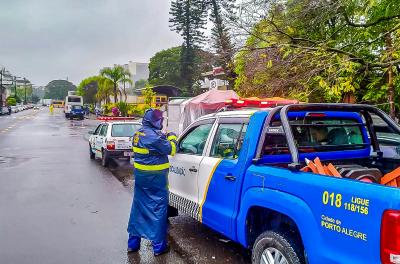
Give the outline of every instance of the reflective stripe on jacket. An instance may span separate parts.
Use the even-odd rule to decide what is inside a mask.
[[[169,169],[168,155],[175,155],[177,146],[176,140],[176,136],[170,136],[169,139],[160,131],[153,128],[149,126],[144,126],[136,132],[134,136],[133,142],[134,160],[134,167],[139,170],[148,171],[156,171],[165,170]]]

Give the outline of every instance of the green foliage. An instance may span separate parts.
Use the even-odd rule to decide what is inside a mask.
[[[112,81],[110,79],[100,76],[99,76],[97,81],[98,85],[98,90],[96,94],[96,97],[97,101],[101,102],[105,100],[106,104],[110,103],[110,95],[112,94],[114,85]]]
[[[180,72],[183,83],[182,87],[189,93],[193,93],[193,86],[196,80],[195,75],[196,70],[195,59],[195,50],[205,41],[204,35],[207,13],[207,2],[200,0],[174,0],[171,4],[170,14],[172,16],[169,21],[172,29],[181,35],[184,41],[182,45],[180,66],[181,66]]]
[[[142,79],[141,79],[135,82],[135,89],[138,89],[145,88],[147,84],[149,84],[148,80]]]
[[[105,78],[106,78],[112,82],[113,86],[114,102],[118,102],[118,96],[117,98],[118,92],[118,84],[121,82],[127,82],[127,77],[131,77],[129,71],[124,68],[120,65],[116,65],[112,68],[108,67],[104,68],[100,71],[100,75]]]
[[[31,100],[31,102],[35,104],[39,102],[40,100],[40,98],[36,95],[32,95]]]
[[[183,87],[183,81],[181,77],[181,47],[174,47],[169,49],[161,51],[157,53],[150,59],[149,68],[149,83],[154,86],[161,85],[171,85],[177,87]]]
[[[348,95],[355,95],[358,101],[368,101],[372,103],[387,103],[391,88],[395,90],[397,99],[398,84],[398,68],[400,61],[400,7],[396,1],[390,0],[371,0],[367,1],[351,0],[328,1],[322,0],[289,0],[272,2],[266,11],[265,18],[257,23],[251,30],[244,49],[238,53],[236,60],[236,72],[238,76],[234,88],[243,95],[280,96],[297,98],[303,101],[319,102],[323,101],[338,102]],[[394,87],[390,87],[388,79],[389,68],[394,74]]]
[[[15,97],[11,96],[9,96],[6,100],[7,105],[10,106],[15,106],[17,103],[17,99],[16,101]]]
[[[84,101],[85,102],[91,104],[95,103],[96,101],[96,94],[98,91],[98,86],[99,76],[91,76],[93,77],[84,78],[86,79],[82,80],[77,89],[77,94],[83,97]]]
[[[145,104],[147,105],[151,105],[153,98],[156,94],[149,85],[142,93],[144,97]]]
[[[70,82],[65,80],[54,80],[47,84],[45,88],[45,94],[44,98],[47,99],[64,100],[67,95],[68,95],[68,91],[75,91],[77,87]]]
[[[124,117],[128,115],[129,107],[130,109],[129,104],[128,104],[125,102],[119,102],[114,105],[119,109],[119,110],[121,114],[121,116],[125,116]]]

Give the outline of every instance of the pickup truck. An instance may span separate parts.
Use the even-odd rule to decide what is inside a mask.
[[[400,189],[379,184],[380,177],[400,166],[400,156],[392,154],[398,152],[398,143],[394,146],[379,142],[380,134],[376,130],[376,120],[379,120],[379,131],[384,131],[386,137],[399,138],[400,127],[382,111],[372,106],[347,104],[300,104],[283,106],[261,110],[226,111],[201,117],[187,128],[179,139],[179,149],[176,155],[170,158],[169,189],[170,193],[169,201],[171,211],[183,212],[211,228],[252,251],[252,263],[324,263],[400,263]],[[334,177],[303,171],[306,161],[318,158],[325,164],[332,163],[343,177]],[[360,181],[360,175],[373,176],[375,183]]]

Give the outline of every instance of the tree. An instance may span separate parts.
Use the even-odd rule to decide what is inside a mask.
[[[120,65],[116,65],[112,68],[108,67],[104,68],[100,71],[100,75],[108,79],[113,83],[113,87],[114,101],[115,103],[118,102],[118,96],[117,98],[118,93],[117,89],[118,87],[118,83],[119,83],[123,80],[124,80],[127,75],[127,71],[121,66]]]
[[[63,100],[64,100],[67,95],[68,95],[68,91],[74,91],[76,90],[76,86],[70,82],[65,80],[54,80],[52,81],[46,85],[45,90],[45,94],[44,98],[48,99]]]
[[[246,23],[252,27],[245,29],[246,21],[253,21],[255,8],[260,9],[259,0],[248,0],[244,2],[250,13],[242,9],[241,17],[237,19],[237,26],[248,32],[248,38],[245,46],[239,54],[236,68],[239,76],[236,82],[236,89],[246,94],[291,95],[307,100],[340,101],[352,94],[360,101],[367,101],[375,103],[384,103],[389,101],[391,115],[394,116],[398,85],[398,77],[400,52],[400,8],[395,1],[387,0],[372,0],[368,1],[348,0],[331,1],[315,0],[265,1],[269,4],[260,13],[264,12],[263,19],[255,24]]]
[[[213,24],[212,32],[211,37],[213,43],[213,47],[217,55],[218,64],[224,68],[230,84],[232,87],[236,76],[235,72],[234,59],[234,55],[235,51],[227,25],[226,26],[227,22],[225,18],[229,17],[229,15],[233,13],[234,7],[235,7],[232,1],[226,0],[208,0],[208,3],[210,11],[210,19]]]
[[[33,104],[35,104],[39,102],[40,100],[40,98],[36,95],[32,95],[31,100]]]
[[[148,80],[144,79],[141,79],[135,82],[135,89],[138,89],[145,88],[148,83]]]
[[[127,83],[131,85],[131,87],[133,83],[131,79],[131,75],[129,71],[124,69],[123,76],[121,80],[120,79],[120,83],[124,84],[123,85],[123,90],[125,101],[126,103],[127,99],[127,95],[126,86]]]
[[[82,80],[77,89],[77,94],[83,97],[84,101],[84,102],[92,104],[96,103],[96,95],[98,91],[99,87],[98,80],[99,82],[100,77],[98,76],[92,76]]]
[[[151,106],[153,99],[153,98],[156,94],[152,89],[150,86],[147,86],[145,90],[142,93],[144,97],[145,103],[147,105]]]
[[[200,0],[174,0],[171,4],[170,16],[171,14],[170,23],[171,29],[175,31],[181,35],[184,41],[182,45],[181,58],[181,77],[183,81],[183,87],[189,94],[193,94],[193,85],[195,81],[194,74],[196,70],[194,61],[196,48],[200,46],[200,44],[204,42],[204,32],[206,21],[206,14],[207,2]]]
[[[98,83],[98,90],[96,94],[96,97],[97,101],[101,103],[103,100],[104,102],[105,100],[106,104],[110,103],[110,96],[113,92],[114,88],[114,84],[110,79],[100,76],[99,76],[97,81]]]
[[[182,79],[181,68],[181,55],[182,47],[174,47],[169,49],[161,51],[157,53],[150,59],[149,68],[149,83],[154,86],[161,85],[171,85],[176,87],[183,88],[184,84],[184,80]]]
[[[17,103],[17,101],[15,97],[13,96],[9,96],[8,98],[7,96],[6,102],[8,106],[15,106]]]

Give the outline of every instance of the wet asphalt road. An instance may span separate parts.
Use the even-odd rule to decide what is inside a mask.
[[[126,255],[126,229],[131,203],[133,180],[131,174],[132,169],[128,162],[120,161],[113,162],[108,170],[100,166],[100,161],[90,161],[88,151],[87,132],[94,129],[98,121],[93,120],[75,121],[66,120],[60,110],[56,109],[54,115],[50,115],[47,108],[43,108],[39,111],[29,110],[9,116],[0,116],[0,263],[24,264],[42,263],[161,263],[250,263],[249,253],[234,243],[227,241],[221,236],[184,215],[172,218],[169,233],[170,253],[156,258],[153,256],[150,242],[144,241],[140,252]]]

